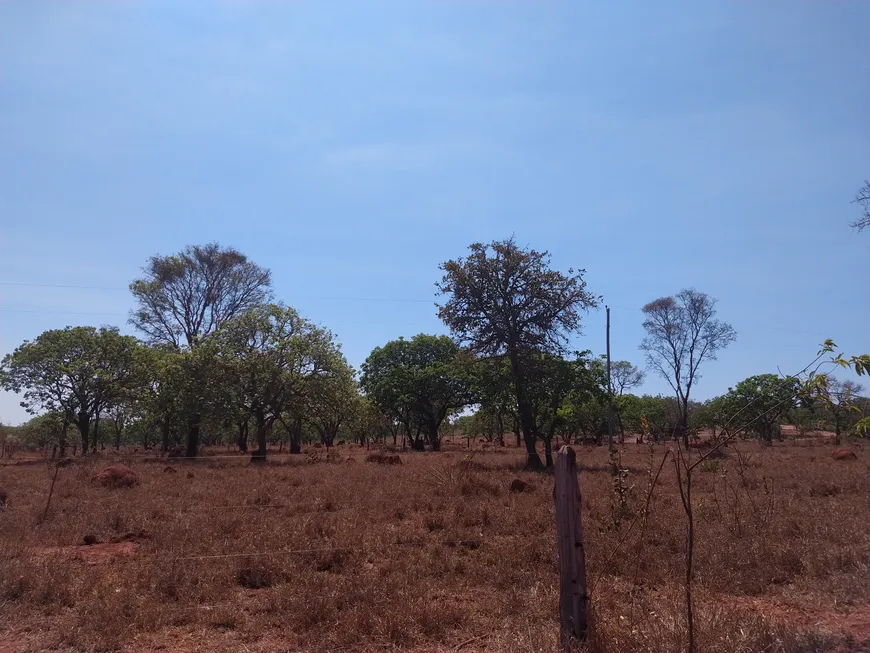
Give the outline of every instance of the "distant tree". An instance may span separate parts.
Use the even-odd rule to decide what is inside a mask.
[[[699,428],[709,428],[712,432],[714,439],[717,437],[717,430],[729,425],[729,421],[731,417],[730,410],[730,403],[727,396],[721,395],[705,402],[695,417],[698,424]],[[740,426],[731,424],[731,426]]]
[[[567,439],[575,439],[580,435],[585,441],[598,443],[608,427],[607,418],[608,401],[606,371],[606,359],[602,357],[592,359],[587,356],[588,352],[582,352],[575,361],[571,361],[573,372],[571,386],[565,394],[558,412],[561,430]]]
[[[597,306],[599,300],[587,291],[582,271],[568,270],[567,275],[551,269],[549,253],[519,248],[512,238],[487,245],[476,243],[470,246],[469,256],[444,262],[440,267],[445,273],[437,287],[441,295],[447,295],[447,301],[439,307],[439,316],[455,336],[468,345],[475,354],[486,357],[506,357],[509,361],[519,417],[527,452],[528,468],[540,469],[542,464],[536,449],[535,421],[528,387],[529,378],[523,362],[536,352],[564,354],[568,334],[580,330],[580,311]]]
[[[642,308],[646,318],[642,324],[647,334],[640,347],[646,354],[649,365],[671,385],[679,402],[680,418],[680,432],[684,446],[688,448],[689,436],[689,400],[694,385],[699,378],[699,368],[705,360],[715,360],[717,353],[736,340],[736,332],[730,324],[716,319],[715,300],[706,294],[692,289],[686,289],[671,297],[658,298]]]
[[[404,424],[413,448],[422,449],[421,431],[434,451],[440,450],[440,425],[451,413],[474,402],[474,385],[471,356],[449,337],[420,334],[409,340],[399,338],[373,350],[362,366],[361,388],[382,410],[391,412],[394,418]]]
[[[337,349],[331,352],[331,357],[324,365],[321,373],[312,377],[307,391],[308,401],[306,419],[319,435],[322,444],[328,448],[332,446],[342,427],[353,421],[360,408],[360,396],[354,376],[354,371]]]
[[[828,376],[827,383],[827,400],[825,406],[832,419],[835,433],[835,443],[840,443],[844,431],[850,429],[854,421],[852,417],[861,414],[862,397],[860,395],[864,389],[862,385],[851,380],[842,381],[832,376]]]
[[[267,302],[270,297],[271,275],[269,271],[256,265],[235,249],[222,247],[215,242],[204,246],[189,246],[174,256],[153,256],[143,270],[144,276],[130,283],[130,289],[138,305],[131,313],[129,322],[145,334],[151,344],[168,344],[178,350],[192,349],[222,326],[228,320],[252,307]],[[196,457],[199,445],[201,414],[194,410],[189,417],[187,440],[187,456]]]
[[[856,228],[860,231],[870,226],[870,181],[865,181],[864,185],[861,188],[852,202],[862,207],[862,217],[852,223],[852,226]]]
[[[648,395],[638,396],[630,394],[625,394],[615,398],[615,403],[624,427],[627,432],[638,434],[648,433],[655,442],[674,437],[679,428],[680,420],[678,401],[673,397],[654,396]],[[647,424],[644,428],[644,419]]]
[[[643,383],[645,376],[645,372],[628,361],[615,361],[611,363],[611,382],[614,393],[618,396],[630,391]]]
[[[225,322],[204,347],[213,348],[219,361],[222,384],[241,405],[240,411],[250,415],[254,424],[257,449],[252,455],[252,462],[265,462],[268,438],[276,421],[294,405],[301,406],[311,389],[311,383],[319,376],[336,373],[330,368],[335,364],[345,364],[331,334],[301,317],[294,309],[276,304],[253,307]]]
[[[352,420],[348,428],[362,447],[370,442],[386,444],[386,437],[391,437],[393,446],[396,446],[400,425],[391,414],[383,410],[368,396],[362,396],[358,399],[356,409],[352,415]]]
[[[750,377],[740,382],[726,393],[723,408],[728,415],[726,422],[731,421],[730,428],[734,430],[749,424],[748,431],[757,435],[762,442],[769,445],[775,436],[779,435],[781,417],[796,406],[799,394],[800,384],[796,377],[782,377],[772,374],[763,374]]]
[[[31,414],[44,411],[60,412],[79,429],[83,454],[88,452],[92,421],[128,390],[135,376],[133,361],[138,344],[134,337],[120,335],[115,328],[68,327],[64,329],[46,331],[33,341],[26,341],[12,353],[5,356],[0,367],[0,386],[9,391],[18,392],[25,391],[21,405]]]
[[[66,443],[65,438],[69,423],[62,412],[53,411],[43,413],[32,418],[16,430],[16,434],[25,445],[44,450],[57,446],[61,457],[65,456]]]
[[[477,361],[475,377],[476,396],[479,401],[470,430],[465,434],[482,436],[489,441],[496,441],[499,445],[504,446],[504,438],[506,433],[516,421],[517,412],[515,391],[513,387],[510,363],[501,357]]]

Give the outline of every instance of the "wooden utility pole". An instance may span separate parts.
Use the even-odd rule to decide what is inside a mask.
[[[606,305],[606,344],[608,399],[608,444],[610,452],[614,450],[613,433],[614,429],[613,418],[613,393],[611,377],[611,362],[610,339],[610,308]]]
[[[564,445],[555,455],[555,486],[554,490],[559,564],[560,568],[560,640],[563,650],[570,651],[573,642],[581,642],[585,640],[587,631],[587,611],[588,601],[585,566],[585,557],[582,533],[581,510],[581,497],[577,473],[576,456],[574,449]]]

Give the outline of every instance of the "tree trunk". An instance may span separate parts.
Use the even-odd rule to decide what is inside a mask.
[[[170,430],[170,424],[168,416],[164,415],[164,416],[161,422],[161,451],[165,453],[169,450]]]
[[[66,438],[69,425],[69,417],[65,415],[62,427],[60,434],[59,443],[59,454],[60,458],[66,458],[66,449],[67,443]]]
[[[625,434],[624,425],[619,412],[617,410],[616,415],[620,431],[620,437],[619,441],[621,445],[625,443]]]
[[[121,436],[121,429],[120,425],[115,425],[115,448],[118,452],[120,448]]]
[[[267,455],[267,437],[271,424],[268,418],[262,415],[258,415],[256,419],[256,437],[258,449],[252,453],[251,462],[254,464],[265,464]]]
[[[200,437],[200,432],[201,416],[198,412],[188,419],[188,427],[186,453],[186,457],[191,458],[195,458],[198,452]]]
[[[301,454],[301,440],[302,422],[301,418],[294,418],[290,432],[290,454]]]
[[[434,452],[440,451],[440,436],[438,426],[438,424],[432,421],[427,425],[429,444]]]
[[[544,438],[545,454],[545,464],[547,469],[551,469],[554,467],[554,463],[552,453],[552,434]]]
[[[77,427],[80,433],[82,446],[82,456],[86,455],[88,452],[90,425],[90,415],[85,412],[79,412],[77,422]]]
[[[680,424],[683,447],[688,451],[689,445],[689,427],[688,404],[688,396],[682,400],[682,411]]]
[[[246,420],[243,422],[239,422],[237,423],[239,431],[238,436],[237,444],[240,451],[244,453],[248,453],[248,421]]]
[[[527,459],[526,468],[534,470],[539,470],[543,468],[541,461],[536,449],[536,436],[533,413],[526,396],[524,375],[518,352],[515,347],[510,349],[509,354],[513,376],[520,422],[527,453]]]
[[[95,414],[94,425],[94,435],[92,445],[92,451],[96,451],[98,443],[102,450],[102,441],[100,435],[100,412],[98,409]]]

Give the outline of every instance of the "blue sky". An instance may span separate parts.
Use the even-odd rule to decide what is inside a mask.
[[[468,243],[516,236],[521,243],[552,252],[554,266],[586,268],[589,287],[613,307],[613,357],[641,363],[642,304],[691,285],[718,298],[720,317],[734,324],[740,339],[704,370],[696,397],[709,398],[750,374],[803,368],[827,336],[849,353],[870,350],[867,292],[869,236],[847,226],[860,215],[850,200],[870,173],[869,4],[855,1],[591,2],[513,0],[164,2],[0,2],[0,282],[0,354],[49,329],[72,324],[123,324],[132,304],[126,288],[149,256],[212,240],[236,247],[273,271],[276,295],[337,333],[351,363],[358,366],[372,348],[398,336],[444,331],[431,304],[440,261],[462,255]],[[604,310],[590,314],[576,346],[604,352]],[[14,395],[0,395],[0,421],[15,423],[27,418]],[[649,377],[643,391],[666,392],[665,381]]]

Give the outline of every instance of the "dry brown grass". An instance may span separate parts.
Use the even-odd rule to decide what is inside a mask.
[[[90,478],[115,459],[76,463],[60,470],[49,515],[41,520],[51,478],[44,464],[7,466],[0,469],[0,483],[10,496],[0,521],[0,650],[64,649],[97,650],[445,650],[552,651],[558,648],[558,579],[551,477],[522,471],[516,449],[478,451],[469,464],[465,451],[402,455],[402,465],[365,464],[365,450],[342,447],[328,461],[323,451],[254,467],[240,457],[171,463],[180,473],[164,473],[166,460],[116,459],[132,466],[141,477],[138,487],[106,490]],[[833,446],[797,447],[788,443],[765,450],[748,443],[729,448],[727,458],[706,463],[695,479],[697,638],[700,651],[815,651],[870,640],[868,551],[870,546],[866,457],[840,463],[832,459]],[[651,466],[657,466],[665,448],[628,445],[621,454],[627,470],[627,513],[619,510],[605,448],[578,450],[593,611],[590,651],[680,651],[686,646],[682,588],[685,523],[670,464],[664,468],[645,519],[642,512]],[[530,484],[525,492],[509,491],[514,478]]]

